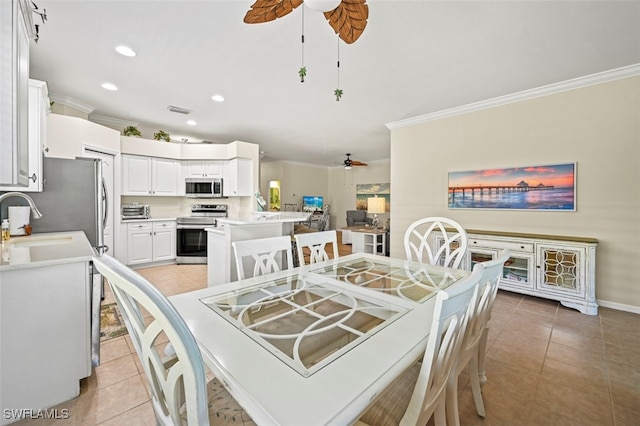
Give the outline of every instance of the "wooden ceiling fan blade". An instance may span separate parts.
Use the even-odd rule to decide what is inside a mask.
[[[351,165],[354,166],[368,166],[368,164],[366,163],[355,160],[352,160]]]
[[[244,18],[244,22],[250,24],[269,22],[287,15],[303,3],[303,0],[256,0],[247,12]]]
[[[332,11],[323,13],[325,17],[329,22],[329,24],[340,38],[348,44],[354,43],[360,36],[363,32],[367,24],[368,14],[368,5],[366,5],[366,0],[342,0],[339,6]]]

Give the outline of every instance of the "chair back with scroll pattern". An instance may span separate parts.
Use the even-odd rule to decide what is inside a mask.
[[[392,425],[425,425],[435,412],[435,426],[446,426],[446,387],[450,373],[455,368],[464,334],[470,318],[474,313],[479,284],[484,268],[481,264],[477,264],[470,275],[454,285],[438,292],[435,298],[435,306],[426,348],[422,362],[415,364],[393,383],[363,415],[357,425],[383,426]]]
[[[245,265],[243,261],[244,257],[250,257],[254,260],[252,277],[282,270],[281,265],[286,261],[287,269],[293,268],[292,244],[290,236],[286,236],[280,236],[248,240],[232,242],[235,258],[238,280],[245,279]],[[281,258],[284,255],[286,259]]]
[[[468,242],[466,231],[460,224],[450,219],[442,217],[428,217],[416,221],[409,226],[404,235],[404,243],[407,260],[455,268],[459,267],[466,253]]]
[[[304,249],[309,249],[309,264],[325,261],[330,259],[326,244],[332,244],[333,248],[332,254],[334,259],[338,257],[337,234],[335,230],[312,233],[295,234],[294,237],[296,241],[297,252],[300,266],[305,266]]]
[[[481,389],[481,375],[484,371],[480,372],[480,362],[483,361],[486,349],[486,340],[488,336],[488,325],[505,263],[510,257],[510,253],[505,250],[495,259],[481,263],[484,269],[483,275],[480,281],[478,298],[476,300],[475,313],[470,319],[462,343],[459,360],[456,368],[450,376],[447,391],[447,416],[451,425],[459,426],[458,397],[458,375],[469,365],[469,377],[477,412],[481,417],[485,417],[485,412]]]
[[[186,324],[174,307],[159,290],[137,273],[108,255],[93,258],[94,264],[99,272],[107,279],[119,308],[149,384],[152,402],[157,424],[166,426],[183,424],[185,420],[190,425],[209,425],[207,386],[203,360],[196,342]],[[173,347],[175,355],[170,362],[162,357],[157,346],[159,338],[163,331]],[[152,319],[143,318],[141,308],[145,309]]]

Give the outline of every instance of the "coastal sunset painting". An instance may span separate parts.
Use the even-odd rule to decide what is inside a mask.
[[[455,208],[546,210],[576,211],[576,163],[571,163],[562,164],[480,170],[457,172],[448,172],[448,208]]]

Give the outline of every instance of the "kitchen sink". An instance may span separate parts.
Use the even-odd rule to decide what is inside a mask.
[[[73,239],[72,236],[61,236],[33,235],[26,237],[13,237],[16,239],[12,239],[11,244],[15,247],[29,247],[40,246],[57,245],[70,243]]]

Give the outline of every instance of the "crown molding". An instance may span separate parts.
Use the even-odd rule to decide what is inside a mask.
[[[90,121],[110,127],[123,128],[129,126],[138,126],[139,124],[138,122],[134,122],[129,120],[120,119],[112,117],[95,114],[91,114],[89,117]]]
[[[385,124],[388,129],[392,130],[404,127],[411,126],[450,117],[500,106],[523,101],[590,86],[630,77],[640,75],[640,64],[632,65],[590,75],[548,85],[511,94],[440,111],[393,122]]]
[[[95,109],[93,106],[83,103],[75,99],[71,98],[67,96],[59,95],[50,93],[49,96],[50,100],[56,103],[64,105],[70,107],[79,111],[87,115],[92,113]]]

